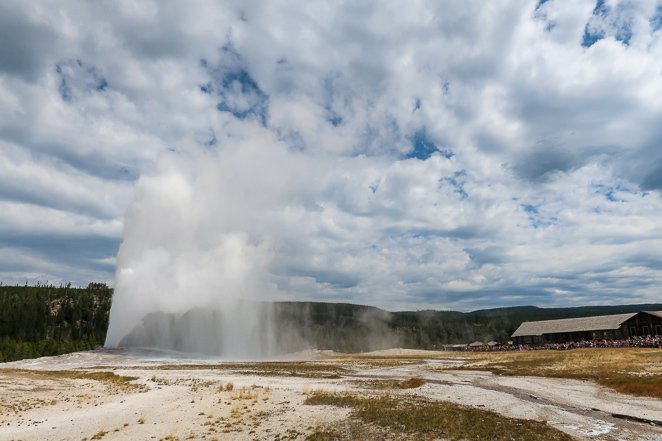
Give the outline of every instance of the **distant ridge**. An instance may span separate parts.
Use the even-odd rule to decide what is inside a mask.
[[[350,352],[397,347],[424,349],[440,349],[444,344],[467,343],[477,340],[507,342],[514,331],[523,322],[627,313],[649,310],[662,310],[662,303],[552,308],[521,306],[482,309],[469,312],[425,310],[391,312],[372,306],[344,303],[331,303],[300,301],[272,302],[277,334],[284,343],[283,348],[294,351],[306,347]],[[57,287],[51,285],[23,286],[0,285],[0,362],[90,349],[104,341],[113,290],[104,284],[91,283],[87,288]],[[200,311],[193,310],[177,316],[157,312],[149,314],[155,333],[163,319],[173,323],[195,315]]]
[[[662,310],[662,304],[641,304],[555,308],[528,306],[505,307],[475,310],[470,312],[425,310],[389,312],[375,307],[342,303],[296,302],[275,302],[276,310],[280,323],[284,326],[288,326],[299,317],[309,317],[308,330],[314,345],[321,349],[350,350],[365,350],[372,349],[363,344],[352,340],[351,335],[366,333],[366,327],[380,327],[382,334],[386,328],[392,333],[382,348],[395,341],[402,348],[437,349],[446,344],[468,343],[476,340],[485,341],[495,340],[504,343],[510,340],[512,334],[522,322],[618,314],[650,310]],[[315,336],[322,334],[328,338],[319,339]]]

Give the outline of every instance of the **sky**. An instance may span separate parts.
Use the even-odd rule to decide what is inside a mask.
[[[278,300],[314,300],[368,304],[390,309],[473,309],[517,305],[559,306],[662,302],[662,0],[432,1],[327,2],[247,1],[25,1],[0,2],[0,279],[3,283],[66,282],[84,286],[91,280],[123,285],[125,291],[173,292],[169,303],[195,292],[231,289],[248,296],[259,290]]]

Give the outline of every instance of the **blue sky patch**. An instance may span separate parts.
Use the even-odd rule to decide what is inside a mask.
[[[241,71],[227,73],[221,78],[220,85],[221,87],[218,93],[222,100],[216,106],[218,110],[231,113],[237,118],[242,119],[252,116],[254,116],[261,121],[262,125],[266,125],[268,105],[268,96],[260,89],[258,85],[246,70],[239,70]]]
[[[542,214],[539,209],[540,205],[526,204],[521,204],[521,207],[526,214],[531,224],[535,229],[546,228],[550,226],[554,225],[558,223],[558,217],[555,216],[547,217]]]
[[[616,40],[621,42],[626,45],[629,45],[633,34],[632,31],[631,24],[628,22],[621,24],[615,36]]]
[[[581,45],[586,48],[590,47],[600,40],[601,40],[605,37],[604,32],[591,30],[588,24],[585,27]]]
[[[601,29],[596,29],[596,27],[592,25],[592,20],[590,20],[585,26],[581,45],[586,48],[590,47],[600,40],[605,38],[605,32]],[[606,18],[610,12],[610,9],[604,0],[597,0],[597,1],[592,13],[592,17]]]
[[[437,145],[429,138],[424,130],[419,130],[414,135],[412,139],[413,149],[404,157],[407,159],[415,158],[421,160],[426,160],[435,153],[438,152],[447,159],[453,158],[454,154],[451,150],[440,150]]]
[[[336,127],[342,124],[343,120],[342,116],[329,107],[325,107],[326,114],[326,118],[329,123],[330,123],[335,127]]]
[[[596,194],[602,194],[608,201],[613,202],[624,202],[624,200],[617,197],[616,193],[621,190],[619,187],[613,187],[602,185],[596,185]]]
[[[604,17],[607,16],[610,10],[609,6],[606,4],[605,0],[597,0],[594,9],[592,13],[595,16],[600,16]]]
[[[58,63],[56,66],[56,71],[60,78],[60,83],[58,87],[62,100],[67,101],[72,101],[76,95],[81,93],[102,92],[108,89],[108,82],[94,66],[87,65],[78,59]]]
[[[582,46],[587,48],[590,47],[598,41],[607,37],[612,37],[628,47],[633,36],[633,13],[631,6],[626,3],[618,3],[615,8],[610,7],[605,1],[599,0],[596,3],[591,17],[585,26],[582,41]]]
[[[217,110],[229,113],[239,119],[256,118],[263,126],[267,124],[268,115],[269,97],[259,86],[257,82],[243,66],[240,55],[230,47],[226,46],[221,51],[221,60],[217,66],[211,66],[205,58],[200,61],[202,67],[206,69],[210,77],[210,81],[199,86],[201,91],[206,94],[218,96],[220,100],[216,106]]]
[[[656,31],[662,29],[662,5],[657,7],[655,14],[651,17],[650,22],[651,27],[653,31]]]
[[[539,0],[534,10],[534,18],[547,23],[545,29],[547,32],[551,32],[556,26],[556,22],[549,20],[547,15],[541,8],[549,0]]]
[[[210,149],[217,145],[218,141],[215,130],[211,127],[206,131],[202,131],[195,134],[195,138],[197,143],[205,147]]]
[[[333,79],[331,78],[326,78],[323,82],[324,86],[323,99],[323,109],[324,107],[326,121],[330,123],[332,126],[337,127],[343,123],[344,119],[340,112],[334,109],[334,97],[338,96],[334,88]]]
[[[451,177],[442,178],[442,182],[448,184],[453,187],[454,191],[459,197],[460,200],[464,200],[469,197],[468,193],[465,191],[464,186],[466,179],[467,174],[465,170],[459,170],[454,173]]]
[[[529,204],[522,204],[521,206],[526,213],[534,214],[538,214],[539,212],[537,207],[533,205]]]
[[[600,194],[604,196],[609,202],[617,202],[621,203],[626,202],[624,199],[618,196],[619,193],[624,194],[641,194],[640,191],[636,190],[632,188],[628,188],[620,184],[614,185],[596,184],[594,186],[596,194]]]

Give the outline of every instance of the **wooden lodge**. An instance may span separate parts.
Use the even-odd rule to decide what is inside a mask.
[[[583,340],[610,339],[623,339],[634,337],[652,335],[662,335],[662,311],[641,311],[643,312],[610,315],[528,322],[523,322],[512,335],[513,340],[515,344],[538,344],[575,342]]]

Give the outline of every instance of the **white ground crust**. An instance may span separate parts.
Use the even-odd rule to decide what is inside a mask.
[[[404,379],[416,376],[425,378],[429,382],[420,388],[402,392],[493,410],[509,417],[543,420],[581,440],[662,440],[662,428],[611,416],[620,414],[662,422],[662,400],[620,395],[589,382],[564,379],[495,376],[485,372],[450,370],[439,371],[438,367],[452,367],[459,362],[439,360],[444,355],[429,353],[436,358],[414,365],[387,367],[351,362],[342,365],[352,371],[338,379],[309,378],[236,374],[230,369],[219,369],[217,360],[177,360],[100,351],[0,364],[0,440],[89,440],[105,431],[104,440],[194,439],[226,439],[239,440],[272,439],[278,436],[301,440],[316,427],[345,419],[350,411],[332,407],[303,405],[307,392],[315,390],[338,391],[357,389],[357,379]],[[29,376],[14,369],[112,371],[117,374],[138,377],[136,382],[148,386],[147,392],[121,391],[92,380]],[[380,355],[427,357],[423,351],[394,350]],[[232,392],[218,389],[230,382],[234,385]],[[211,365],[191,369],[177,364]],[[243,398],[238,396],[243,387],[246,393]]]

